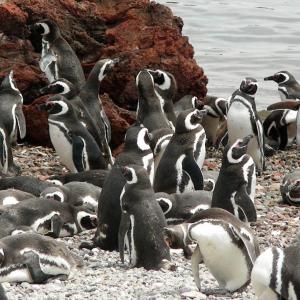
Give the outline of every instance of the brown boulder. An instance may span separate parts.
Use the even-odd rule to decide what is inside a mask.
[[[13,67],[18,87],[24,95],[24,103],[30,103],[37,98],[39,89],[47,83],[38,66],[39,53],[41,46],[40,37],[36,36],[28,31],[27,26],[43,18],[50,18],[57,22],[60,27],[64,37],[76,52],[82,62],[85,73],[89,72],[98,59],[108,57],[120,57],[120,62],[112,74],[105,79],[101,87],[101,93],[107,93],[110,97],[119,107],[115,107],[112,102],[104,105],[112,125],[113,144],[114,148],[122,142],[125,130],[133,120],[121,108],[135,110],[137,101],[137,95],[135,85],[135,77],[142,68],[158,68],[168,71],[174,75],[178,82],[178,90],[177,99],[186,94],[193,94],[201,98],[205,97],[207,80],[202,70],[193,58],[194,52],[186,37],[182,36],[181,30],[183,25],[181,19],[173,16],[171,10],[165,6],[144,0],[130,0],[126,1],[118,0],[86,1],[64,0],[13,0],[0,5],[0,18],[5,21],[0,24],[0,55],[0,79]],[[26,115],[29,141],[44,145],[48,137],[39,135],[47,131],[46,117],[37,118],[39,114],[34,107],[36,101],[23,109]]]

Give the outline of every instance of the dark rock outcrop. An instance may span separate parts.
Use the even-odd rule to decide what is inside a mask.
[[[44,101],[44,97],[36,100],[40,88],[45,85],[47,81],[38,67],[39,53],[41,46],[41,38],[29,32],[27,26],[41,19],[48,18],[53,19],[60,27],[64,37],[76,52],[87,75],[96,61],[101,58],[112,57],[120,57],[120,62],[109,76],[102,82],[101,93],[107,93],[113,102],[104,97],[104,107],[112,124],[113,146],[115,147],[123,141],[123,136],[128,126],[133,120],[132,116],[124,110],[136,110],[137,96],[135,85],[135,77],[140,70],[144,68],[162,69],[168,71],[174,75],[178,83],[178,90],[177,99],[186,94],[193,94],[201,98],[205,97],[207,80],[202,69],[197,64],[193,57],[193,48],[189,43],[187,37],[182,36],[181,31],[183,24],[181,19],[173,16],[171,10],[164,6],[148,0],[130,0],[126,1],[118,0],[87,1],[63,0],[14,0],[0,4],[0,19],[6,21],[0,23],[0,79],[13,67],[17,84],[24,96],[24,104],[29,103],[24,108],[28,129],[28,141],[40,144],[49,144],[49,138],[47,134],[47,117],[36,110],[35,104]],[[115,107],[114,103],[122,108]]]

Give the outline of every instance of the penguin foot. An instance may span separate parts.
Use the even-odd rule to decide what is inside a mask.
[[[92,249],[97,247],[94,242],[83,242],[79,245],[79,249],[87,249],[92,250]]]
[[[61,275],[54,276],[50,278],[49,278],[44,282],[46,283],[50,283],[54,281],[54,280],[67,281],[69,277],[69,276],[65,274],[61,274]]]
[[[176,271],[177,267],[175,264],[170,261],[166,259],[163,259],[160,264],[160,268],[166,270],[172,271]]]

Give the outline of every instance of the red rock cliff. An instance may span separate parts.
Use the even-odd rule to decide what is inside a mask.
[[[18,87],[24,95],[25,103],[33,103],[29,105],[24,105],[24,112],[26,117],[29,141],[42,145],[49,144],[49,140],[46,116],[35,109],[35,101],[41,102],[45,99],[36,99],[38,89],[45,85],[47,81],[38,67],[39,53],[41,46],[40,37],[31,35],[26,26],[44,18],[50,18],[57,22],[65,38],[76,52],[82,63],[85,72],[88,73],[98,59],[109,57],[119,57],[121,61],[112,74],[104,80],[101,89],[101,93],[107,93],[113,101],[113,103],[104,97],[106,111],[112,122],[113,140],[114,148],[122,142],[122,137],[132,120],[131,116],[118,108],[114,107],[114,103],[125,109],[134,110],[137,102],[137,95],[135,85],[135,76],[142,68],[158,68],[171,72],[178,81],[178,98],[186,94],[193,94],[201,98],[206,94],[207,79],[202,70],[197,64],[193,57],[193,48],[189,43],[187,37],[182,36],[181,30],[183,25],[181,18],[174,17],[170,9],[162,5],[144,0],[104,0],[100,1],[46,0],[13,0],[0,5],[0,20],[6,20],[0,24],[0,79],[13,67]]]

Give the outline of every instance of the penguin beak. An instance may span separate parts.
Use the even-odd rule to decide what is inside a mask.
[[[239,146],[242,147],[247,146],[250,141],[253,137],[253,134],[251,134],[243,138],[242,142],[239,143]]]
[[[268,81],[272,80],[277,81],[275,79],[275,75],[273,75],[271,76],[266,77],[265,76],[264,81]]]

